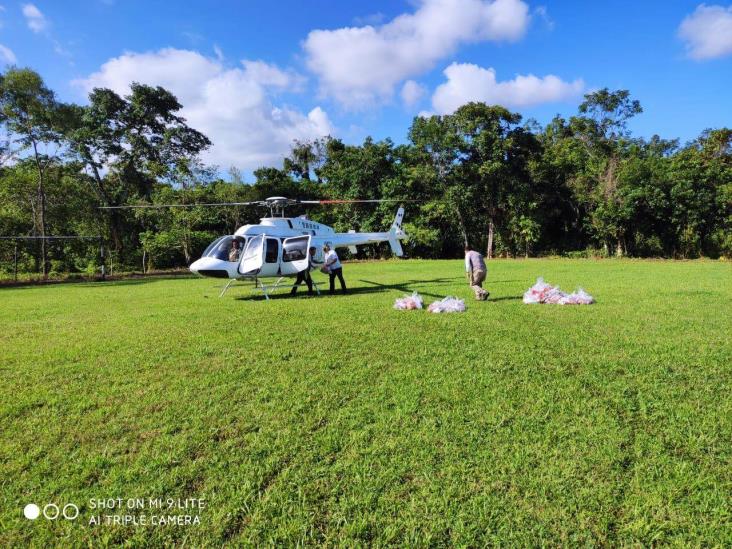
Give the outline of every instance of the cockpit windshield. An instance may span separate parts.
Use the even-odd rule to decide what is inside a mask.
[[[238,261],[242,251],[246,243],[246,239],[236,236],[225,236],[217,239],[209,245],[203,253],[202,257],[209,257],[218,259],[224,261]]]
[[[207,257],[208,255],[212,250],[222,239],[226,238],[228,237],[222,236],[224,237],[219,237],[209,244],[203,252],[201,256],[202,257]]]

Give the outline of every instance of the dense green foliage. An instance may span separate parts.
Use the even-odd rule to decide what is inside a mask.
[[[216,298],[222,281],[186,277],[1,289],[0,388],[0,546],[210,546],[462,546],[729,546],[732,472],[732,346],[732,266],[726,261],[493,260],[487,283],[492,300],[476,303],[464,280],[461,261],[403,261],[346,263],[344,271],[352,293],[330,297],[276,297],[267,303],[247,285],[234,286],[225,298]],[[90,498],[206,498],[198,527],[89,527]],[[595,306],[524,306],[520,296],[539,274],[569,290],[581,284],[599,300]],[[467,313],[448,315],[392,310],[394,298],[418,289],[428,302],[449,294],[467,298]],[[82,509],[78,521],[28,521],[21,515],[25,503],[76,503]]]
[[[101,210],[97,207],[142,203],[200,203],[259,200],[276,194],[296,198],[383,198],[405,201],[407,231],[412,237],[405,250],[413,257],[456,257],[465,241],[498,256],[565,254],[680,258],[732,256],[732,129],[705,130],[697,139],[682,146],[675,140],[633,138],[626,125],[643,110],[626,90],[588,93],[574,117],[553,119],[545,128],[501,107],[470,102],[448,116],[415,117],[404,144],[366,139],[362,145],[349,145],[330,137],[310,142],[295,142],[281,168],[267,167],[255,171],[252,184],[245,184],[239,171],[232,167],[229,178],[222,178],[219,167],[202,165],[198,157],[211,143],[177,114],[182,105],[165,89],[135,84],[126,98],[106,89],[94,89],[86,106],[60,104],[38,75],[29,69],[10,69],[0,77],[0,122],[7,133],[0,169],[0,235],[42,235],[67,233],[102,237],[111,251],[108,262],[123,270],[153,267],[182,266],[192,261],[213,237],[232,232],[243,222],[254,222],[263,212],[252,208],[230,207],[143,211]],[[97,244],[40,242],[20,245],[21,271],[91,271],[99,265]],[[377,207],[341,206],[328,210],[312,209],[306,213],[340,230],[382,230],[393,214],[394,202]],[[0,269],[9,270],[14,243],[0,241]],[[360,255],[378,255],[386,249],[365,249]]]

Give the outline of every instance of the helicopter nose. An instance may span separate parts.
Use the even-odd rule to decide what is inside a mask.
[[[195,261],[189,266],[189,270],[194,274],[199,274],[199,270],[203,267],[202,266],[203,259],[199,259]]]
[[[229,278],[229,274],[226,263],[214,258],[201,258],[192,263],[188,268],[191,272],[200,276],[218,278]]]

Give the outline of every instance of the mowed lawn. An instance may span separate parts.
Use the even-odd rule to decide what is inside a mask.
[[[557,545],[731,545],[732,529],[732,264],[720,262],[537,260],[490,262],[488,279],[491,301],[476,303],[464,281],[461,261],[405,261],[346,264],[343,272],[353,291],[347,296],[279,298],[266,302],[243,285],[218,298],[221,281],[186,277],[0,289],[0,546],[157,545],[396,545],[400,546]],[[91,498],[205,498],[198,526],[89,526]],[[569,291],[580,285],[597,298],[595,306],[523,305],[521,295],[540,275]],[[446,315],[392,310],[394,299],[416,289],[429,301],[448,295],[466,297],[467,313]],[[81,516],[73,521],[23,518],[24,504],[78,504]]]

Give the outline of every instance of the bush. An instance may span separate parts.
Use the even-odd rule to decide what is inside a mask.
[[[661,239],[656,235],[645,236],[642,233],[636,232],[634,236],[634,255],[642,257],[660,257],[664,256],[664,248]]]
[[[695,258],[701,256],[701,244],[699,235],[692,227],[686,226],[682,232],[679,239],[679,251],[682,258]]]
[[[714,257],[732,258],[732,231],[728,231],[723,229],[717,229],[711,236],[709,240],[712,248],[710,255]]]
[[[608,256],[607,252],[604,249],[590,247],[583,250],[578,250],[563,252],[562,257],[573,259],[588,259],[607,258]]]

